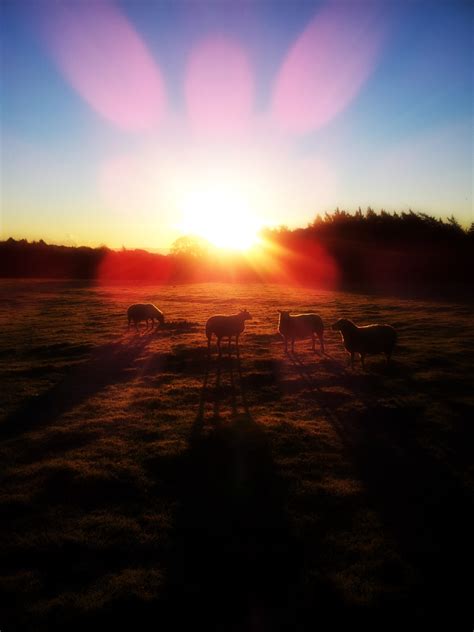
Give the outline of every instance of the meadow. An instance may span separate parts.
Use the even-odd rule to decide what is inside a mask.
[[[0,463],[0,592],[2,596],[1,630],[81,629],[92,623],[122,629],[144,629],[146,620],[167,630],[203,622],[209,630],[311,630],[329,618],[332,626],[359,623],[399,627],[407,623],[434,624],[455,630],[454,622],[473,626],[471,594],[474,472],[472,463],[474,335],[471,304],[322,291],[310,288],[259,284],[105,285],[76,281],[1,280],[0,317]],[[352,371],[339,335],[329,325],[341,316],[359,323],[388,322],[397,329],[400,338],[390,366],[381,355],[368,358],[365,372],[358,363]],[[311,341],[297,341],[295,354],[285,354],[277,329],[278,309],[319,312],[325,324],[326,355],[311,352]],[[240,354],[208,359],[204,325],[210,314],[234,312],[245,307],[254,315],[241,338]],[[155,331],[127,329],[126,308],[131,302],[154,302],[165,314],[168,323]]]

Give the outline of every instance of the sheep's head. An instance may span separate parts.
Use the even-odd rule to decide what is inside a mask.
[[[250,313],[245,309],[244,310],[240,310],[240,312],[239,313],[243,321],[244,320],[248,320],[252,319],[252,317]]]
[[[290,312],[288,311],[277,310],[280,316],[280,321],[283,321],[289,319],[290,315]]]
[[[161,313],[157,316],[157,320],[163,325],[165,322],[165,318],[163,313]]]
[[[340,331],[342,332],[354,327],[354,323],[352,323],[352,321],[342,318],[344,319],[340,319],[330,327],[333,330]]]

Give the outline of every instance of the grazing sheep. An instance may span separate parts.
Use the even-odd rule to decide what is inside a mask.
[[[148,304],[137,303],[130,306],[127,311],[128,321],[128,327],[130,327],[131,320],[133,321],[136,329],[138,330],[138,323],[142,321],[146,321],[146,329],[149,325],[149,320],[152,320],[152,329],[154,326],[156,318],[162,325],[164,322],[164,315],[156,306],[150,303]]]
[[[323,338],[324,326],[321,317],[314,313],[309,313],[291,316],[288,311],[284,311],[278,310],[279,314],[279,320],[278,331],[283,338],[285,343],[285,352],[288,352],[288,340],[291,340],[291,351],[294,352],[294,343],[296,339],[312,338],[312,350],[315,351],[315,334],[318,336],[320,343],[322,353],[324,353],[324,343]]]
[[[219,353],[219,358],[222,354],[221,347],[221,339],[228,336],[229,344],[229,352],[230,350],[232,336],[236,336],[236,344],[237,354],[239,351],[239,337],[245,328],[245,321],[253,318],[247,310],[241,310],[238,314],[230,315],[216,315],[209,318],[206,324],[206,334],[208,341],[208,356],[211,353],[210,348],[212,335],[215,334],[217,338],[217,346]]]
[[[336,323],[332,325],[332,329],[340,331],[342,336],[343,342],[346,349],[351,355],[351,366],[354,367],[354,354],[359,352],[362,366],[365,369],[364,361],[367,354],[385,353],[388,365],[397,339],[397,333],[393,327],[389,325],[376,324],[358,327],[351,321],[347,319],[339,319]]]

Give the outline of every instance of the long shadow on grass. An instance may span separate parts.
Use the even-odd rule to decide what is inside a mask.
[[[406,594],[398,596],[399,606],[397,616],[402,619],[409,616],[414,620],[452,625],[454,621],[462,621],[467,624],[472,618],[470,583],[465,579],[472,570],[472,534],[474,530],[474,505],[472,495],[463,484],[459,476],[440,455],[420,443],[420,436],[423,431],[423,411],[419,408],[393,403],[375,403],[373,396],[362,413],[342,413],[335,411],[334,402],[319,386],[317,379],[298,356],[289,356],[301,377],[313,390],[315,403],[336,430],[366,489],[370,503],[375,507],[388,533],[397,541],[400,553],[415,571],[414,586],[407,587]],[[339,383],[355,391],[359,383],[357,377],[342,371]]]
[[[252,417],[243,387],[240,358],[218,360],[205,374],[198,413],[190,435],[189,443],[179,468],[181,475],[178,491],[179,504],[175,519],[173,556],[169,564],[168,584],[171,608],[176,611],[177,627],[195,621],[205,622],[208,629],[272,630],[278,628],[289,615],[288,602],[295,597],[303,563],[303,553],[291,531],[286,505],[287,489],[274,463],[270,446],[265,433]]]
[[[29,431],[41,428],[43,424],[53,422],[57,417],[84,402],[110,384],[126,381],[131,376],[127,370],[131,368],[134,362],[150,341],[150,337],[137,337],[125,343],[121,341],[101,346],[96,348],[89,359],[70,370],[61,381],[37,397],[29,399],[20,409],[15,411],[0,424],[0,439],[7,439]]]

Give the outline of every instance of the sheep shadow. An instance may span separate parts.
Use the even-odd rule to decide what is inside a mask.
[[[191,347],[185,342],[177,342],[171,346],[171,350],[165,357],[168,370],[178,374],[193,376],[197,378],[201,376],[203,372],[207,371],[209,361],[207,355],[207,348],[201,345]]]
[[[206,360],[203,384],[201,390],[198,412],[193,429],[193,433],[201,431],[206,422],[206,407],[212,406],[211,422],[216,423],[221,423],[221,407],[226,404],[234,420],[240,415],[244,418],[251,418],[247,400],[239,352],[236,357],[228,356],[217,357],[215,361],[207,355]],[[214,385],[212,385],[211,373],[215,368],[215,376]],[[223,384],[223,375],[227,375],[228,380]]]
[[[27,432],[40,429],[44,424],[53,422],[63,414],[71,410],[102,390],[110,384],[127,381],[130,377],[130,371],[134,362],[140,355],[148,343],[148,338],[140,337],[128,342],[120,341],[100,346],[93,350],[89,359],[76,365],[65,374],[62,380],[38,396],[31,398],[22,406],[4,419],[0,426],[0,439],[9,439]]]
[[[168,604],[174,615],[174,625],[180,627],[197,620],[206,621],[210,629],[276,629],[289,613],[287,606],[291,593],[299,583],[303,560],[303,552],[292,532],[289,517],[286,510],[288,490],[275,464],[267,435],[253,417],[247,403],[240,358],[223,358],[206,367],[197,414],[190,434],[188,446],[177,469],[181,473],[177,488],[178,503],[173,532],[173,553],[168,565]],[[187,603],[186,610],[179,606]]]
[[[197,331],[201,327],[199,323],[191,321],[182,320],[180,321],[165,321],[164,323],[146,324],[139,323],[136,327],[134,325],[124,326],[124,335],[134,338],[146,336],[160,336],[158,335],[170,336],[176,333],[189,333]]]
[[[415,580],[400,597],[399,614],[403,619],[404,613],[420,621],[439,624],[443,620],[448,627],[455,619],[467,624],[472,618],[470,588],[465,579],[472,568],[473,557],[472,536],[474,529],[474,499],[458,472],[429,445],[422,444],[420,437],[426,425],[423,408],[398,402],[395,398],[377,402],[373,383],[363,392],[364,408],[359,412],[337,409],[330,394],[324,391],[315,376],[300,358],[294,358],[295,366],[301,377],[311,389],[315,407],[321,411],[339,436],[344,449],[365,489],[369,502],[376,510],[382,521],[384,529],[397,544],[401,557],[413,568]],[[356,389],[362,381],[356,376],[343,373],[338,382]]]
[[[326,415],[330,418],[335,427],[338,423],[338,419],[333,413],[333,407],[329,401],[331,397],[329,392],[322,388],[327,387],[343,387],[347,392],[352,391],[367,407],[377,402],[380,392],[384,392],[385,396],[395,400],[399,399],[399,392],[391,392],[386,390],[386,377],[402,378],[407,389],[413,388],[412,375],[408,368],[401,368],[399,364],[390,364],[388,367],[384,361],[373,365],[372,370],[365,370],[360,367],[352,368],[350,364],[326,354],[316,363],[295,352],[286,354],[300,379],[299,389],[309,389],[313,394],[318,396],[318,400]],[[323,367],[325,372],[323,377],[319,371],[319,367]]]
[[[198,331],[201,326],[199,323],[190,321],[182,320],[184,321],[166,321],[158,326],[153,332],[158,335],[170,336],[177,333],[190,333]]]

